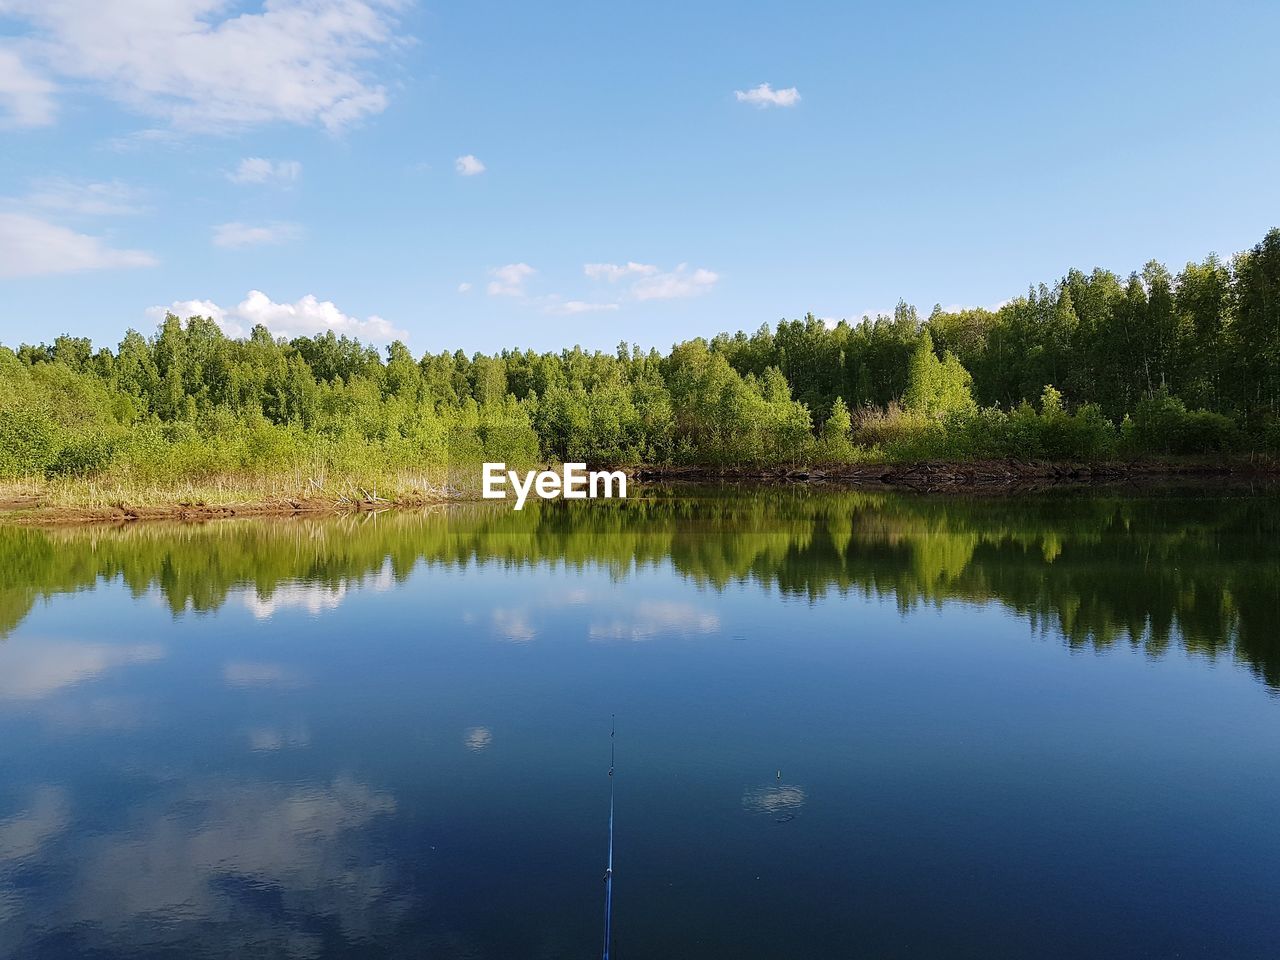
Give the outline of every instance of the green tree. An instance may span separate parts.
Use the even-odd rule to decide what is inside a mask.
[[[852,458],[853,450],[851,439],[852,419],[848,408],[842,397],[837,397],[832,406],[830,414],[822,425],[820,454],[823,459],[835,462],[845,461]]]
[[[932,339],[928,331],[921,331],[909,361],[908,384],[903,399],[909,410],[936,417],[972,411],[976,407],[972,394],[972,377],[955,356],[950,353],[941,361],[934,352]]]

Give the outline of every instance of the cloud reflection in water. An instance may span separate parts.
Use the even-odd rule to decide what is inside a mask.
[[[778,782],[770,785],[747,788],[744,792],[742,802],[744,809],[750,812],[777,816],[795,814],[807,800],[807,793],[802,786]]]
[[[398,894],[393,869],[365,833],[378,819],[396,813],[394,798],[347,777],[332,782],[291,788],[280,784],[192,785],[188,792],[153,810],[132,826],[81,845],[71,862],[75,875],[65,916],[113,937],[144,924],[150,941],[183,943],[192,934],[186,923],[220,926],[219,943],[228,937],[264,954],[305,958],[323,952],[315,931],[318,918],[334,923],[348,939],[369,938],[405,912],[405,900]]]
[[[493,736],[492,732],[488,727],[479,726],[466,729],[464,733],[464,743],[467,749],[477,753],[491,746]]]
[[[97,678],[108,670],[125,665],[157,661],[164,656],[164,648],[157,644],[118,645],[75,641],[46,641],[34,638],[25,638],[6,643],[0,674],[0,700],[34,700],[46,697],[64,688]]]
[[[685,636],[714,634],[721,628],[719,615],[700,608],[693,604],[668,601],[648,600],[636,603],[630,612],[610,619],[593,622],[589,627],[589,638],[594,641],[617,640],[641,641],[661,635],[674,635]]]

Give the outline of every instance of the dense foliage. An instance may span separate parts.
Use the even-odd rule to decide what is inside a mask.
[[[479,460],[748,464],[1016,456],[1065,459],[1274,451],[1280,446],[1280,230],[1271,230],[1260,244],[1226,264],[1212,256],[1173,275],[1155,261],[1125,279],[1107,271],[1072,272],[1052,287],[1042,285],[994,310],[935,311],[923,321],[904,303],[891,316],[830,325],[811,316],[757,331],[678,343],[666,356],[620,345],[616,353],[505,351],[495,356],[443,352],[415,358],[401,342],[380,352],[333,333],[286,341],[257,326],[246,340],[230,339],[209,319],[168,317],[152,338],[130,330],[114,351],[68,335],[44,345],[0,349],[0,477],[119,474],[157,481],[294,467],[350,472]]]

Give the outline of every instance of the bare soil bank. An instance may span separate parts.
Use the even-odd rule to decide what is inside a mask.
[[[950,491],[1012,493],[1057,486],[1126,483],[1153,483],[1186,479],[1280,479],[1280,462],[1271,460],[1149,461],[1085,463],[1010,460],[960,461],[926,461],[898,464],[861,464],[798,468],[754,468],[644,467],[632,471],[632,476],[641,481],[671,481],[682,480],[712,482],[755,481],[847,485],[932,492]]]
[[[39,524],[113,523],[160,519],[198,521],[251,516],[284,516],[308,514],[373,512],[395,508],[421,507],[446,502],[444,498],[430,496],[359,500],[318,497],[304,498],[279,498],[230,504],[224,503],[212,504],[196,501],[136,505],[120,503],[107,506],[67,505],[44,501],[38,494],[0,499],[0,523]]]

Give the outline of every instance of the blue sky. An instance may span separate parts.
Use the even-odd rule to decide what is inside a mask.
[[[166,306],[214,313],[232,333],[260,319],[282,335],[332,328],[381,343],[399,335],[415,350],[669,344],[812,312],[833,319],[890,309],[900,297],[919,306],[991,305],[1076,266],[1132,270],[1153,256],[1170,265],[1247,248],[1280,221],[1280,109],[1274,63],[1280,4],[1186,4],[524,3],[351,0],[0,0],[0,342],[41,341],[64,331],[114,344],[128,326],[150,332]]]

